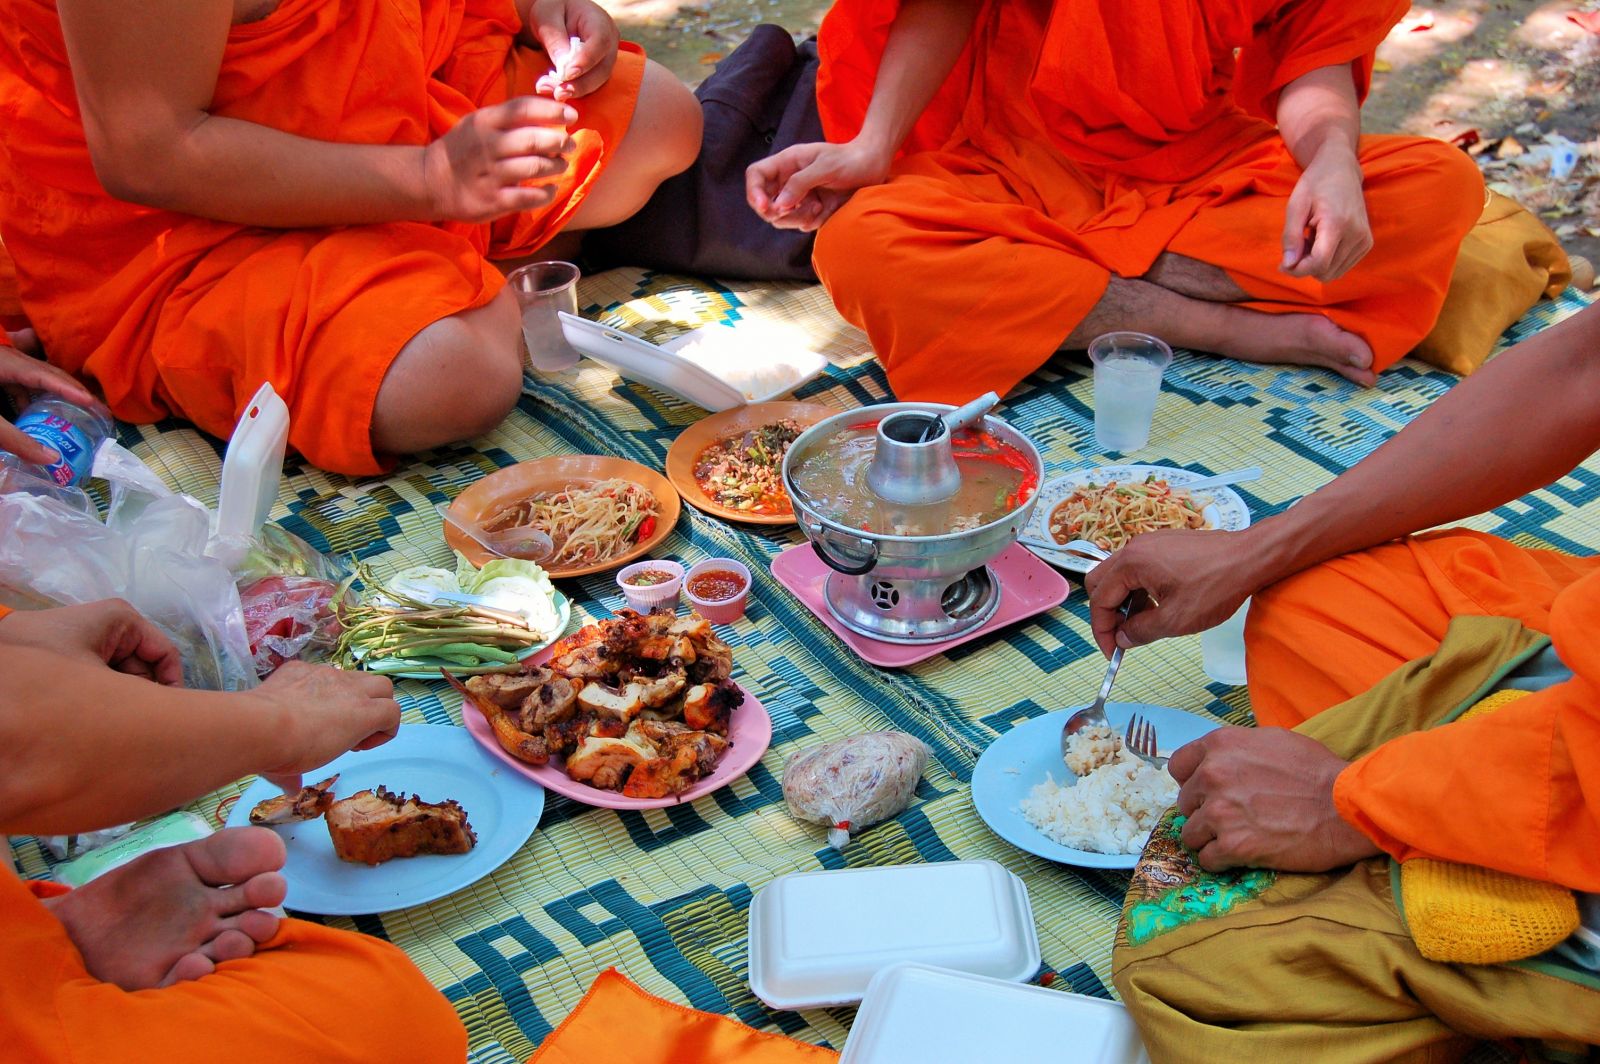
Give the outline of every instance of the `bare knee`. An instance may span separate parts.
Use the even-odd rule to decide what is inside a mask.
[[[374,449],[380,453],[403,454],[479,436],[495,429],[514,407],[521,393],[522,363],[519,314],[514,297],[508,288],[485,306],[447,317],[426,327],[401,349],[381,385],[374,414],[372,432]]]
[[[703,132],[703,112],[699,101],[688,87],[674,74],[656,62],[647,60],[636,107],[627,138],[631,141],[637,132],[643,142],[640,146],[646,159],[653,160],[657,183],[686,170],[699,155]]]

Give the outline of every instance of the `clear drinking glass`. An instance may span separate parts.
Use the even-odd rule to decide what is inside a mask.
[[[580,269],[572,263],[560,261],[543,261],[525,265],[508,274],[507,281],[519,303],[528,364],[535,371],[561,371],[574,367],[582,356],[566,341],[558,311],[577,314],[576,284],[580,276]]]
[[[1250,601],[1248,597],[1234,614],[1220,624],[1201,633],[1202,667],[1205,674],[1216,682],[1237,686],[1247,682],[1244,631]]]
[[[1091,341],[1088,352],[1094,367],[1095,442],[1102,451],[1131,452],[1145,447],[1148,443],[1163,373],[1173,356],[1171,348],[1159,338],[1140,333],[1123,331],[1104,334]]]

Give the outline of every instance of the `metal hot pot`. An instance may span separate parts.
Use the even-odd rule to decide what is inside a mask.
[[[876,448],[865,478],[870,490],[887,504],[924,505],[949,497],[959,488],[960,474],[951,451],[951,435],[939,418],[956,408],[944,404],[892,403],[870,406],[835,415],[807,429],[790,446],[783,465],[783,483],[792,500],[798,523],[818,557],[831,569],[822,595],[831,614],[848,629],[874,639],[901,644],[923,644],[948,640],[984,624],[1000,605],[1001,587],[988,563],[1012,545],[1028,522],[1037,498],[1037,489],[1012,510],[983,525],[963,530],[921,535],[886,534],[852,527],[822,515],[795,482],[796,468],[843,429],[877,420]],[[1042,478],[1042,459],[1028,437],[994,416],[984,416],[981,427],[1025,456],[1038,484]]]

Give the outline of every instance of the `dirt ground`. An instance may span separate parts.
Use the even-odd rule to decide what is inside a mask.
[[[1569,250],[1600,262],[1600,0],[1451,0],[1416,5],[1379,50],[1379,69],[1363,116],[1369,132],[1402,132],[1468,142],[1492,186],[1537,210]],[[626,36],[643,44],[652,56],[695,85],[760,22],[778,23],[798,35],[813,33],[829,4],[823,0],[599,0],[617,20]]]

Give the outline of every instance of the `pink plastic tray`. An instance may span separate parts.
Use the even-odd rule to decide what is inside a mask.
[[[994,615],[980,627],[945,641],[912,645],[892,643],[865,637],[846,628],[829,611],[823,599],[823,587],[830,570],[807,542],[783,551],[771,562],[771,573],[836,634],[869,663],[886,668],[902,668],[924,661],[953,647],[981,637],[1017,621],[1053,608],[1065,601],[1070,592],[1070,583],[1056,570],[1016,543],[989,564],[1003,587],[1001,601]]]

